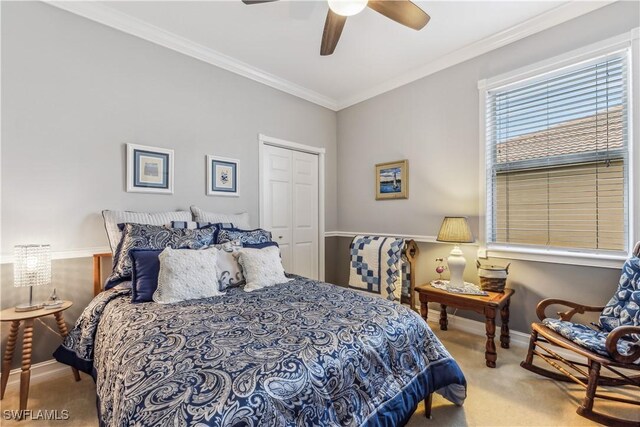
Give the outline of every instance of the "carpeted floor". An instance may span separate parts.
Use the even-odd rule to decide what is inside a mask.
[[[527,350],[516,346],[509,349],[498,348],[498,364],[496,369],[486,368],[484,362],[484,338],[453,330],[443,332],[431,325],[451,353],[459,363],[468,381],[468,397],[463,407],[456,407],[437,394],[433,399],[432,420],[424,418],[424,408],[421,404],[409,422],[409,427],[428,426],[574,426],[595,424],[577,415],[575,411],[583,395],[583,390],[575,384],[558,383],[539,376],[520,368],[519,364]],[[9,388],[2,403],[2,426],[23,426],[34,425],[40,427],[52,425],[77,426],[96,426],[95,387],[92,379],[84,374],[81,382],[75,384],[70,373],[65,377],[32,385],[28,407],[36,414],[38,410],[58,410],[59,415],[63,409],[69,410],[69,419],[64,421],[7,421],[5,411],[19,408],[18,387]],[[599,407],[629,418],[633,417],[640,422],[640,411],[621,407],[615,403]],[[632,392],[623,390],[628,398]]]

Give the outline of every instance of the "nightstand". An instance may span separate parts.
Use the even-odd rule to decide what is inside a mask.
[[[495,323],[496,315],[499,311],[502,322],[501,327],[500,342],[502,348],[509,348],[510,338],[508,323],[510,313],[509,309],[511,296],[515,293],[513,289],[507,288],[501,293],[489,291],[487,296],[468,295],[452,293],[425,284],[414,288],[418,293],[421,306],[421,314],[426,322],[428,315],[428,303],[437,303],[441,304],[440,319],[440,329],[446,331],[448,326],[447,311],[447,306],[464,310],[472,310],[485,316],[486,342],[485,358],[487,367],[495,368],[497,358],[496,347],[494,341],[496,327]]]
[[[5,391],[7,384],[18,332],[21,322],[24,322],[24,326],[22,348],[22,361],[20,381],[20,410],[24,411],[27,405],[31,371],[31,357],[34,320],[50,315],[54,316],[56,320],[58,328],[63,339],[67,336],[68,332],[62,313],[74,304],[69,301],[64,301],[60,307],[49,309],[41,309],[24,312],[16,312],[14,307],[0,311],[0,322],[11,322],[10,330],[7,345],[2,363],[2,372],[0,396],[0,400],[4,398]],[[71,368],[76,381],[80,381],[80,376],[77,369]]]

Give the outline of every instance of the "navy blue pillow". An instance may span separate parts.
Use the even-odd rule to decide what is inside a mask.
[[[158,285],[158,278],[160,266],[159,255],[163,250],[132,249],[128,252],[131,259],[132,269],[132,303],[136,303],[149,302],[153,301],[152,297]]]
[[[268,247],[274,246],[279,247],[278,243],[274,241],[270,241],[272,242],[256,243],[258,244],[243,243],[242,246],[246,248],[262,249]]]

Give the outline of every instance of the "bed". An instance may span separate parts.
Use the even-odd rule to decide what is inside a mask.
[[[435,391],[460,406],[466,397],[466,381],[459,367],[422,318],[408,307],[341,287],[292,275],[292,281],[250,293],[234,287],[221,296],[172,304],[131,303],[130,289],[122,285],[99,293],[83,312],[73,329],[54,355],[57,360],[90,374],[96,382],[99,419],[102,426],[193,426],[395,426],[405,424],[424,398],[430,411],[431,394]]]

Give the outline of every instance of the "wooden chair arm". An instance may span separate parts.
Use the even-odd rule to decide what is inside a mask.
[[[541,321],[548,317],[545,313],[546,308],[551,305],[564,305],[573,309],[563,312],[557,312],[561,320],[570,321],[573,316],[578,313],[582,314],[585,312],[601,312],[604,308],[604,306],[588,306],[569,301],[558,299],[553,299],[549,298],[541,301],[536,308],[536,314]]]
[[[631,334],[640,334],[640,326],[619,326],[608,334],[605,345],[607,350],[615,361],[622,363],[632,363],[640,358],[640,342],[631,343],[630,352],[626,355],[620,354],[618,351],[617,344],[620,339],[625,336]]]

